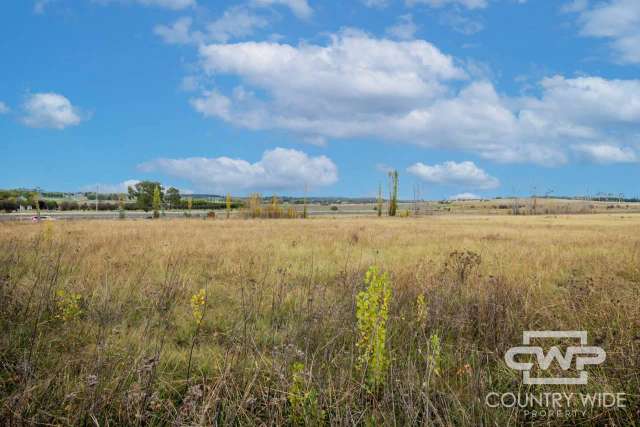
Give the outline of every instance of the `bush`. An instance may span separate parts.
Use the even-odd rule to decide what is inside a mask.
[[[4,210],[5,212],[10,213],[19,209],[19,206],[15,199],[3,199],[5,200],[0,200],[0,210]]]
[[[79,204],[75,201],[62,201],[59,206],[60,210],[65,211],[78,210],[79,208]]]

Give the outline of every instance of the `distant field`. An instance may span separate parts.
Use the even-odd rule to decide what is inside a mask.
[[[640,213],[640,203],[636,202],[592,201],[565,199],[542,198],[536,199],[524,198],[519,200],[509,199],[501,199],[458,201],[440,201],[400,202],[398,208],[399,215],[424,216],[461,214],[468,215],[530,215],[591,214],[596,213]],[[376,205],[372,203],[340,203],[328,204],[310,203],[308,207],[309,216],[355,216],[360,217],[377,216]],[[118,211],[97,211],[91,209],[74,211],[43,210],[42,215],[63,219],[114,219],[119,217]],[[13,213],[0,213],[0,221],[17,220],[30,220],[36,213],[35,209]],[[130,219],[142,219],[151,216],[152,212],[146,212],[141,211],[127,211],[126,216]],[[166,210],[165,215],[171,218],[184,217],[185,210]],[[286,211],[290,205],[300,214],[303,208],[301,204],[284,204],[279,205]],[[246,212],[242,209],[235,209],[230,213],[233,218],[243,217]],[[192,210],[192,217],[207,216],[208,210]],[[226,217],[225,209],[219,209],[214,211],[218,217]],[[386,212],[386,204],[382,210]]]
[[[460,215],[427,215],[417,218],[356,217],[265,220],[220,220],[170,219],[146,221],[1,222],[0,232],[0,418],[13,425],[26,423],[108,425],[155,424],[284,425],[507,425],[561,423],[572,425],[638,425],[640,406],[640,215],[632,214],[639,206],[599,204],[592,209],[615,214],[560,215],[568,203],[577,211],[589,202],[540,202],[536,209],[549,209],[549,215],[509,216],[492,201],[425,205],[423,212],[449,207]],[[525,386],[520,372],[507,368],[503,356],[510,347],[521,345],[524,330],[587,330],[590,344],[602,347],[608,353],[605,364],[588,367],[589,385]],[[533,417],[526,408],[488,407],[484,397],[490,392],[626,393],[626,408],[591,407],[563,418]],[[364,275],[372,265],[389,274],[388,321],[382,316],[373,323],[387,332],[378,348],[386,361],[374,366],[375,360],[364,353],[358,294],[366,289]],[[475,208],[506,215],[465,215]],[[339,205],[338,213],[374,209]],[[382,367],[380,376],[370,380],[375,366]]]

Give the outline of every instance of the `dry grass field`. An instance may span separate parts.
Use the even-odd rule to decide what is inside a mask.
[[[292,220],[193,220],[48,222],[36,224],[0,223],[0,417],[8,425],[39,423],[54,425],[466,425],[639,425],[640,409],[640,214],[563,216],[436,216],[417,218],[355,218]],[[522,343],[523,330],[586,330],[591,344],[600,346],[608,352],[605,364],[589,367],[589,384],[584,386],[523,386],[520,372],[509,369],[503,359],[506,350]],[[627,394],[626,408],[593,407],[564,418],[533,417],[522,408],[487,407],[486,393],[527,392],[610,392]],[[378,359],[365,352],[367,313],[358,294],[366,290],[365,274],[371,265],[388,274],[388,311],[381,309],[373,320],[376,330]]]

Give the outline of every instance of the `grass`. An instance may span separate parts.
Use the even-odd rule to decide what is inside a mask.
[[[564,216],[436,216],[420,218],[356,218],[293,220],[235,220],[82,221],[30,224],[0,222],[0,418],[10,424],[221,424],[363,424],[497,425],[558,422],[530,418],[520,409],[486,407],[484,399],[487,392],[627,392],[626,409],[595,408],[561,421],[570,425],[637,425],[640,414],[640,215]],[[601,345],[607,352],[607,362],[591,369],[589,386],[522,386],[519,372],[508,369],[502,358],[508,348],[521,344],[522,330],[588,330],[590,345]],[[381,387],[371,388],[358,362],[356,300],[365,287],[364,274],[373,265],[388,273],[392,291],[386,327],[386,348],[389,358]],[[195,319],[193,300],[197,302],[202,321]]]

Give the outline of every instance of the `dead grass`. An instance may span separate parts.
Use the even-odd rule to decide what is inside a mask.
[[[528,421],[522,412],[485,407],[485,393],[523,390],[518,373],[507,369],[502,358],[506,349],[520,343],[523,330],[587,330],[591,341],[607,350],[607,363],[591,371],[591,383],[576,390],[628,392],[628,408],[620,410],[597,409],[569,420],[568,424],[635,425],[639,417],[640,351],[640,215],[591,215],[587,216],[446,216],[390,219],[362,218],[294,220],[189,220],[60,222],[44,224],[0,223],[0,418],[12,423],[98,424],[381,424],[502,425]],[[380,390],[367,390],[356,366],[355,296],[363,287],[363,273],[373,264],[390,273],[393,288],[388,344],[391,360],[385,384]],[[55,318],[60,309],[56,290],[81,294],[79,318],[70,320]],[[429,337],[436,333],[442,341],[442,368],[439,375],[428,374]],[[197,332],[189,300],[203,287],[207,294],[206,314]],[[424,294],[428,316],[418,322],[416,297]],[[529,391],[576,391],[575,386],[534,388]],[[291,408],[299,400],[309,411]],[[192,349],[190,380],[186,377]]]

